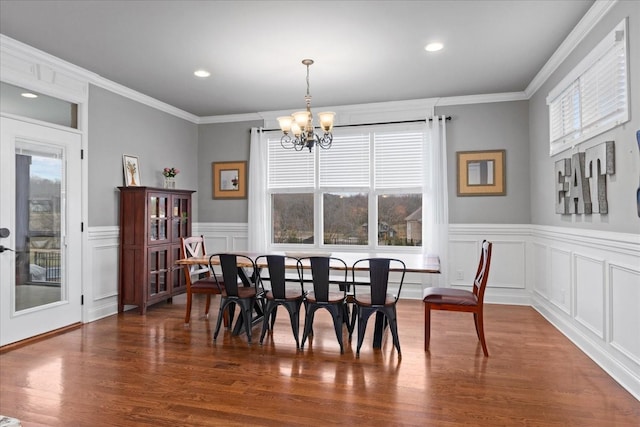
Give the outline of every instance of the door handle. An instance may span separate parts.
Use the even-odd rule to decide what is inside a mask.
[[[6,246],[0,245],[0,253],[2,253],[6,251],[12,251],[13,253],[13,249],[8,248],[4,247]]]
[[[10,233],[9,229],[5,228],[0,228],[0,238],[5,238],[9,236],[10,234]]]

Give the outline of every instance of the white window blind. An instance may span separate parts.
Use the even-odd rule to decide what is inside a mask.
[[[579,106],[580,98],[580,90],[578,81],[576,81],[557,97],[550,105],[551,125],[551,141],[566,140],[576,138],[580,127],[580,110]]]
[[[625,110],[627,104],[626,93],[626,57],[623,43],[618,42],[614,44],[609,51],[581,77],[580,91],[582,103],[582,127],[585,132],[598,125],[598,122],[606,122]]]
[[[549,110],[550,134],[550,154],[552,155],[610,129],[629,120],[628,93],[628,70],[627,23],[626,18],[597,45],[550,93],[547,99]]]
[[[276,189],[291,188],[314,188],[315,178],[315,164],[314,155],[307,150],[297,151],[292,149],[288,150],[283,148],[280,143],[280,135],[267,137],[268,149],[268,188]]]
[[[374,185],[376,189],[405,188],[417,188],[422,186],[422,179],[424,166],[422,162],[422,149],[424,142],[424,132],[379,132],[374,134]]]
[[[335,136],[331,148],[327,150],[320,150],[319,155],[319,179],[320,187],[369,187],[370,183],[370,137],[369,133],[359,133],[359,134]]]

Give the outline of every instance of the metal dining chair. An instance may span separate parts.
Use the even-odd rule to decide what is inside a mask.
[[[396,306],[401,292],[406,270],[406,265],[402,260],[391,258],[364,258],[355,262],[352,267],[352,272],[354,311],[352,316],[357,317],[358,333],[358,339],[356,357],[358,357],[364,338],[369,317],[374,313],[378,316],[384,316],[383,326],[378,327],[377,333],[382,334],[387,324],[390,328],[394,345],[399,355],[401,355],[397,324],[397,313]],[[399,273],[398,289],[395,295],[389,293],[389,281],[391,268]],[[361,273],[368,270],[368,281],[356,280],[356,272]]]
[[[345,323],[346,309],[347,265],[341,258],[321,256],[299,258],[298,263],[298,272],[304,284],[304,271],[310,269],[313,291],[308,291],[304,301],[306,314],[301,348],[303,348],[308,337],[313,334],[313,323],[315,314],[318,309],[325,309],[330,312],[333,320],[336,335],[340,348],[340,352],[344,353],[342,326]],[[336,269],[340,280],[330,279],[330,268]]]
[[[300,348],[299,341],[299,314],[305,295],[301,277],[299,275],[294,279],[286,277],[286,265],[288,260],[290,264],[297,265],[298,259],[282,255],[263,255],[257,257],[255,260],[256,265],[262,265],[266,260],[267,268],[267,272],[260,270],[259,277],[264,289],[264,281],[270,282],[270,289],[265,291],[265,306],[262,330],[260,338],[260,344],[262,344],[267,331],[269,327],[272,331],[274,326],[278,307],[283,305],[289,314],[292,330],[296,344],[296,348]]]
[[[233,314],[232,308],[237,306],[241,309],[240,317],[236,322],[242,322],[249,345],[252,337],[253,311],[256,304],[260,305],[259,309],[262,313],[264,309],[262,305],[263,292],[260,286],[260,281],[256,279],[257,268],[253,260],[246,255],[227,253],[212,254],[209,260],[209,265],[221,293],[221,299],[218,317],[213,339],[216,341],[225,312],[229,308],[231,323]],[[250,268],[249,274],[243,274],[246,268]],[[215,270],[218,265],[221,270],[221,274]]]

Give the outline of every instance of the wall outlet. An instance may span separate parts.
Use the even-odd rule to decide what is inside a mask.
[[[456,273],[456,279],[459,280],[464,280],[464,274],[463,270],[457,270]]]

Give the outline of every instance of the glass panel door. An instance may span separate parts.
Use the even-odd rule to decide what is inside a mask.
[[[82,321],[81,300],[82,291],[81,268],[82,249],[81,228],[81,135],[74,131],[68,131],[19,120],[2,117],[0,121],[0,214],[1,244],[5,249],[0,254],[0,346],[12,343]]]
[[[60,301],[62,296],[61,276],[64,265],[63,253],[61,249],[62,188],[63,168],[62,148],[56,147],[45,149],[24,143],[16,145],[16,196],[15,261],[16,265],[15,306],[16,312]]]

